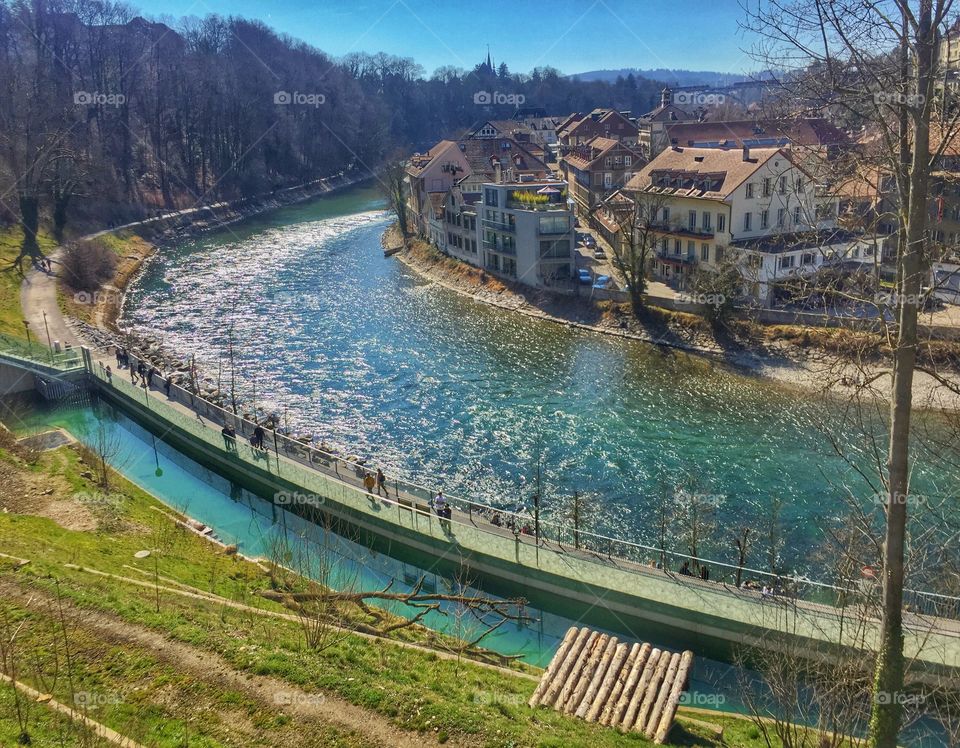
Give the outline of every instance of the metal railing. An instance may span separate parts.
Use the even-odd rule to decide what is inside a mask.
[[[613,537],[552,520],[546,512],[537,517],[535,510],[514,511],[496,505],[444,494],[444,500],[458,512],[450,521],[501,536],[510,532],[516,539],[550,549],[578,555],[592,561],[639,573],[669,574],[676,579],[752,597],[796,600],[839,608],[878,598],[878,581],[866,579],[843,579],[833,583],[787,574],[781,574]],[[201,420],[205,440],[223,450],[228,442],[202,422],[203,417],[220,426],[230,424],[236,431],[233,452],[257,465],[280,472],[280,455],[363,491],[363,477],[376,471],[363,460],[350,459],[333,450],[314,447],[310,440],[293,438],[278,429],[265,428],[264,449],[255,449],[248,442],[258,424],[176,384],[170,384],[168,398],[187,407],[196,415],[184,424],[191,432],[197,433],[197,420]],[[433,500],[443,483],[439,478],[434,488],[394,475],[387,478],[387,500],[392,489],[392,503],[417,514],[431,516]],[[960,597],[906,588],[904,592],[905,606],[911,613],[960,620]],[[145,388],[125,381],[121,372],[107,376],[102,364],[93,366],[92,374],[150,406],[151,397]],[[166,379],[156,376],[152,390],[165,390]],[[177,422],[180,413],[162,415]],[[135,367],[138,358],[129,354]]]
[[[60,352],[55,351],[47,345],[34,340],[29,340],[12,336],[7,334],[0,334],[0,355],[8,357],[29,364],[66,371],[83,367],[81,351],[75,348],[68,348]]]

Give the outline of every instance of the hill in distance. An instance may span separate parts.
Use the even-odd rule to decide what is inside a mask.
[[[725,73],[710,71],[697,71],[666,69],[661,68],[656,69],[623,68],[614,70],[599,70],[582,72],[569,76],[584,81],[597,81],[614,82],[620,76],[625,77],[631,73],[635,76],[664,82],[670,85],[679,86],[701,85],[712,86],[723,86],[750,80],[751,75]]]

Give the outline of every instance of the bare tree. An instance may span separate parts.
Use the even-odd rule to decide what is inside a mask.
[[[660,218],[662,209],[666,201],[665,196],[632,188],[628,185],[607,198],[598,206],[606,218],[617,225],[616,240],[611,243],[612,263],[625,282],[634,314],[638,316],[642,313],[650,268],[659,238],[659,233],[663,228]]]
[[[409,234],[406,194],[406,171],[404,162],[397,157],[388,162],[383,170],[381,178],[381,190],[386,198],[390,207],[396,216],[401,236],[405,240]]]
[[[889,0],[864,4],[818,0],[766,0],[748,11],[747,28],[760,37],[756,52],[765,65],[788,72],[780,78],[785,100],[792,100],[795,111],[829,108],[867,130],[872,141],[861,152],[893,177],[898,197],[895,320],[889,335],[891,374],[886,457],[881,467],[885,497],[882,582],[883,594],[881,637],[876,663],[870,730],[871,745],[894,748],[902,722],[902,708],[895,697],[904,687],[903,614],[908,495],[910,491],[912,397],[919,342],[918,315],[922,284],[928,273],[928,188],[930,168],[937,150],[931,151],[931,119],[935,116],[934,85],[938,30],[945,27],[953,0]],[[943,133],[956,127],[956,113],[940,125]]]

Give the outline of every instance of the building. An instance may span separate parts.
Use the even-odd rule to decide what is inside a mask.
[[[609,138],[624,143],[629,146],[636,146],[638,138],[638,129],[636,124],[629,118],[629,114],[624,114],[615,110],[599,108],[587,114],[575,113],[568,116],[558,125],[557,138],[562,146],[575,146],[584,145],[597,137]]]
[[[796,164],[785,148],[694,148],[677,146],[667,149],[645,166],[624,188],[637,207],[652,218],[653,275],[679,289],[688,288],[691,275],[696,268],[715,269],[726,260],[734,257],[744,276],[743,292],[765,303],[771,303],[777,283],[798,274],[812,274],[827,262],[835,263],[844,251],[836,245],[850,246],[854,235],[837,237],[835,208],[824,212],[816,184],[807,171]],[[829,252],[816,249],[830,247]]]
[[[566,199],[566,185],[558,180],[530,184],[487,183],[483,185],[482,201],[476,206],[480,213],[481,266],[497,275],[533,286],[546,287],[568,284],[574,270],[575,233],[573,212]]]
[[[638,130],[638,146],[646,154],[651,157],[661,152],[668,144],[666,129],[669,124],[679,122],[694,121],[698,118],[698,114],[689,112],[675,105],[672,99],[672,90],[666,87],[661,93],[661,101],[660,106],[638,118],[636,122]]]
[[[588,219],[605,197],[624,186],[645,163],[639,151],[619,141],[603,137],[596,137],[585,145],[569,147],[560,160],[560,167],[581,217]]]
[[[847,135],[823,118],[798,118],[779,120],[753,120],[677,122],[666,125],[666,146],[705,148],[713,147],[720,148],[789,148],[817,153],[821,157],[831,158],[851,145]]]
[[[455,141],[443,140],[424,154],[415,154],[409,159],[406,170],[407,192],[408,205],[413,219],[413,224],[419,233],[432,239],[438,238],[442,226],[437,216],[442,216],[442,207],[446,194],[456,182],[469,172],[470,166],[465,155]]]

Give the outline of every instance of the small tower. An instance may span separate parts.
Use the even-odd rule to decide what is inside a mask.
[[[669,85],[662,90],[661,95],[661,107],[666,107],[672,103],[672,92]]]

